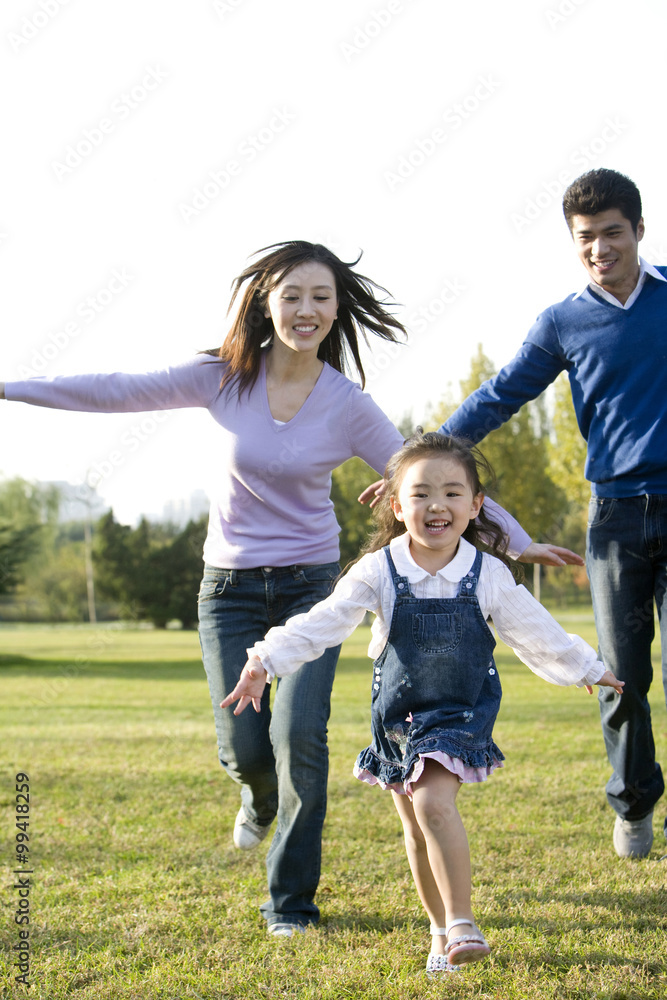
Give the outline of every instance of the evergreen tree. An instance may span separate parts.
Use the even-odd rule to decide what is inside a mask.
[[[59,495],[56,488],[37,485],[17,477],[0,483],[0,594],[11,593],[30,574],[31,560],[36,560],[41,550],[52,542],[56,530]]]
[[[26,528],[16,529],[3,518],[0,522],[0,595],[10,593],[15,589],[22,579],[22,569],[35,547],[35,536],[31,529]]]
[[[95,554],[97,588],[101,594],[120,602],[124,618],[151,620],[157,627],[164,628],[170,620],[179,619],[185,628],[192,628],[197,620],[197,596],[203,568],[202,553],[207,521],[206,517],[190,523],[182,530],[166,525],[153,525],[144,518],[135,529],[117,523],[111,511],[99,520],[95,532]]]

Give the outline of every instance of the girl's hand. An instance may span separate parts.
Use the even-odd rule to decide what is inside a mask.
[[[597,683],[598,686],[608,686],[613,688],[620,696],[622,693],[625,682],[617,679],[611,671],[606,670]],[[591,695],[593,690],[592,686],[586,685],[586,691]]]
[[[251,701],[254,709],[258,714],[261,710],[261,700],[268,676],[262,665],[261,660],[256,656],[251,656],[244,667],[236,687],[219,705],[224,708],[229,707],[237,699],[239,703],[234,710],[234,715],[239,715]]]

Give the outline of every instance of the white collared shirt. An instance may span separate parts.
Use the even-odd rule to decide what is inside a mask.
[[[395,600],[395,591],[385,555],[382,550],[365,555],[339,582],[330,597],[314,606],[308,613],[295,616],[284,626],[271,629],[247,654],[259,656],[268,674],[281,676],[292,673],[303,663],[316,659],[324,650],[341,642],[362,622],[367,610],[376,614],[368,654],[375,660],[387,642]],[[476,593],[484,619],[492,618],[499,636],[531,670],[547,681],[560,685],[597,683],[605,669],[594,649],[578,636],[567,634],[525,587],[516,584],[509,569],[498,559],[485,554]],[[409,535],[405,533],[392,540],[390,549],[398,574],[406,577],[416,598],[452,598],[457,596],[460,581],[471,570],[477,550],[461,537],[455,558],[434,575],[417,565],[409,551]]]
[[[637,284],[625,303],[621,303],[614,295],[594,282],[589,283],[575,298],[579,297],[588,291],[621,309],[628,309],[634,304],[642,289],[647,276],[649,275],[661,281],[667,281],[667,280],[654,266],[639,257],[639,265],[640,269]]]

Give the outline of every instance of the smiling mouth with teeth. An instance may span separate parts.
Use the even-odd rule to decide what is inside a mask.
[[[443,520],[435,521],[426,522],[426,528],[430,530],[439,530],[449,526],[450,522]]]

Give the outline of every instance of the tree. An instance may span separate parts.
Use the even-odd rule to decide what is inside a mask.
[[[343,568],[350,562],[357,557],[370,530],[372,519],[372,510],[358,502],[357,498],[368,485],[377,479],[377,474],[364,462],[355,456],[333,471],[331,496],[333,501],[337,520],[341,528],[340,539],[340,561]]]
[[[144,615],[158,627],[165,627],[168,622],[175,619],[180,620],[183,628],[194,628],[197,622],[197,597],[203,568],[202,553],[207,527],[207,516],[192,522],[172,538],[151,548],[142,570],[134,596]]]
[[[590,487],[585,477],[584,471],[587,453],[586,443],[578,427],[572,399],[568,376],[562,372],[554,384],[554,406],[552,424],[552,437],[549,448],[549,463],[552,476],[563,488],[571,504],[586,508],[590,494]]]
[[[29,584],[18,589],[17,598],[22,601],[31,618],[42,621],[84,621],[88,619],[85,559],[82,524],[73,522],[62,526],[56,535],[52,545],[47,547],[41,554],[38,568],[31,569]]]
[[[97,569],[97,582],[100,593],[120,602],[125,617],[148,619],[162,629],[173,619],[179,619],[185,628],[193,627],[197,619],[197,592],[202,573],[202,552],[206,531],[207,517],[189,523],[182,531],[166,525],[153,525],[144,518],[135,529],[119,524],[110,511],[96,525],[94,558]]]
[[[340,541],[340,561],[343,568],[358,556],[372,526],[372,510],[358,502],[357,498],[369,484],[377,480],[378,476],[375,471],[358,457],[353,457],[332,472],[332,496],[337,520],[341,528]],[[399,432],[407,439],[413,432],[411,418],[405,415],[397,425]]]
[[[15,589],[22,579],[21,572],[22,567],[29,557],[34,549],[35,543],[34,533],[29,528],[16,529],[4,519],[0,524],[0,595],[10,593]]]
[[[548,421],[544,401],[541,397],[526,405],[505,424],[488,434],[480,444],[480,450],[493,467],[496,477],[496,484],[493,495],[536,539],[548,540],[567,509],[567,498],[565,493],[554,481],[549,472],[548,451]],[[470,376],[460,383],[462,401],[496,372],[492,363],[484,353],[480,344],[471,362]],[[448,399],[430,414],[435,430],[455,409],[454,400]]]
[[[56,529],[59,495],[56,488],[39,486],[18,477],[0,483],[0,594],[14,591],[28,573],[31,559],[52,539]]]
[[[584,475],[587,448],[577,423],[568,378],[563,372],[554,384],[554,402],[551,437],[548,450],[550,475],[564,491],[568,501],[558,528],[558,543],[582,554],[586,546],[587,517],[590,486]],[[589,593],[588,579],[584,567],[571,567],[549,575],[549,587],[552,595],[562,603],[570,596],[581,597],[582,593]]]

